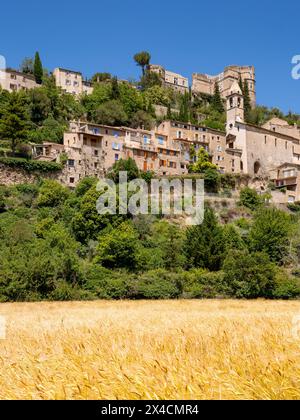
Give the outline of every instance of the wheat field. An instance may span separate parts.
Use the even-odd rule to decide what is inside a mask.
[[[0,341],[0,399],[217,399],[300,399],[300,338],[295,332],[295,319],[300,313],[300,302],[182,301],[148,302],[100,302],[81,303],[48,303],[0,304],[0,314],[7,319],[7,338]]]

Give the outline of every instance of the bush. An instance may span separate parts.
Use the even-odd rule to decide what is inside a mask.
[[[50,180],[45,180],[40,188],[36,203],[38,207],[55,207],[61,204],[68,198],[69,194],[69,190],[60,184],[56,181]]]
[[[211,168],[206,170],[205,170],[204,174],[205,190],[210,193],[218,193],[219,190],[221,185],[221,177],[219,173],[216,169]]]
[[[267,255],[262,253],[257,253],[251,254],[247,251],[232,251],[227,257],[224,263],[223,268],[225,274],[224,278],[224,282],[229,291],[230,295],[237,298],[242,298],[253,299],[261,297],[268,298],[272,297],[275,286],[276,266],[272,263],[271,263]]]
[[[266,208],[256,214],[255,217],[254,223],[250,231],[249,238],[250,249],[254,252],[265,252],[269,257],[271,261],[282,264],[289,251],[289,241],[292,225],[291,217],[286,213],[275,208]]]
[[[130,277],[126,271],[112,271],[104,268],[98,265],[91,265],[85,274],[85,278],[84,289],[86,290],[96,297],[100,299],[116,299],[116,300],[129,298],[130,294]]]
[[[256,191],[248,187],[245,188],[240,191],[240,198],[239,205],[248,208],[253,211],[257,210],[258,208],[262,203],[261,197],[260,197]]]
[[[55,284],[55,288],[49,297],[49,300],[56,301],[73,301],[92,300],[96,298],[92,295],[92,294],[87,291],[81,289],[77,286],[73,286],[68,283],[65,281],[60,281]]]
[[[47,173],[48,172],[57,172],[62,170],[62,166],[60,164],[52,162],[37,161],[33,160],[29,160],[22,158],[16,158],[0,157],[0,164],[2,164],[12,168],[22,169],[28,172],[37,172],[35,171]]]
[[[228,292],[224,284],[224,273],[218,272],[213,273],[200,269],[196,269],[189,272],[183,273],[183,297],[190,299],[207,299],[216,298],[220,296],[225,296]]]
[[[97,255],[95,261],[106,268],[113,269],[125,268],[129,270],[134,270],[138,264],[138,260],[137,256],[139,243],[138,242],[137,234],[131,223],[125,222],[118,227],[101,234],[99,237],[99,244],[97,248]]]
[[[276,276],[276,281],[275,288],[273,293],[273,297],[277,299],[292,299],[296,298],[300,296],[300,280],[294,277],[291,277],[286,271],[282,270],[279,270]]]
[[[133,298],[140,299],[152,299],[156,300],[161,299],[172,299],[179,298],[182,293],[182,275],[178,273],[174,273],[161,269],[150,271],[139,276],[132,284],[133,288],[131,293]]]

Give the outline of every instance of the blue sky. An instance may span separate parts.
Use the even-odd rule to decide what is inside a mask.
[[[52,0],[46,4],[36,0],[25,2],[16,0],[12,3],[6,2],[1,5],[0,46],[0,54],[5,56],[9,67],[17,67],[25,56],[32,56],[36,50],[40,51],[44,66],[51,70],[57,66],[78,70],[89,76],[98,71],[108,71],[120,78],[138,78],[139,71],[131,57],[140,50],[149,50],[152,55],[152,62],[190,77],[195,72],[214,74],[218,73],[228,64],[252,64],[256,66],[258,103],[300,113],[300,80],[296,81],[291,78],[292,56],[300,54],[299,20],[300,4],[299,0],[288,0],[280,2],[268,0],[252,0],[247,2],[240,0],[223,1],[175,0],[133,0],[113,1],[92,0],[78,1]]]

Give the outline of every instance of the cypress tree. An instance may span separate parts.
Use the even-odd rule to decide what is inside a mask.
[[[120,95],[119,86],[117,77],[113,77],[112,82],[112,88],[111,97],[114,101],[115,100],[119,99]]]
[[[245,79],[243,87],[244,86],[243,92],[244,100],[245,119],[247,121],[249,120],[249,116],[252,108],[248,84],[247,79],[246,81]]]
[[[240,74],[239,81],[239,86],[243,94],[244,94],[244,87],[241,75]]]
[[[224,111],[224,107],[220,92],[218,83],[216,83],[215,86],[213,98],[212,102],[212,106],[214,110],[220,113],[223,113]]]
[[[43,73],[43,68],[39,53],[37,51],[35,55],[34,66],[34,74],[36,82],[36,83],[40,84],[42,83]]]

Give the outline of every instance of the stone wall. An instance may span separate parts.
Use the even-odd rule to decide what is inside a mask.
[[[4,185],[8,186],[26,183],[33,183],[37,181],[42,178],[53,179],[60,181],[62,180],[62,172],[51,172],[47,173],[43,172],[32,172],[30,173],[20,168],[20,169],[15,168],[11,168],[3,164],[0,164],[0,185]]]

